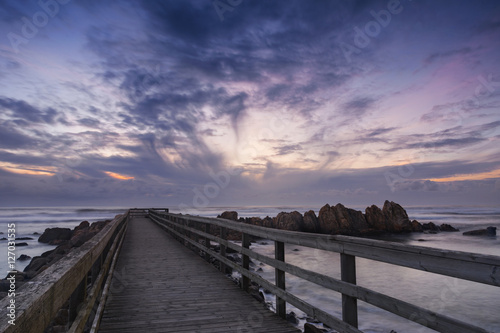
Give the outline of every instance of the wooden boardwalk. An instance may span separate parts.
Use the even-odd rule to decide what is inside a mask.
[[[130,220],[128,229],[118,261],[100,327],[99,332],[103,333],[112,332],[217,332],[260,333],[300,332],[241,289],[214,267],[178,242],[147,218],[135,217]]]

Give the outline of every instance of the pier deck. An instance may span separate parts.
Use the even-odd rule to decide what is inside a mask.
[[[265,332],[301,332],[267,309],[250,295],[239,288],[229,279],[200,257],[186,248],[147,218],[134,217],[130,221],[118,261],[99,330],[100,333],[123,332],[230,332],[252,333]]]

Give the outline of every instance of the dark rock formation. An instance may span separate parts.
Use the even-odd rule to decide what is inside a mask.
[[[19,258],[18,259],[19,261],[23,261],[31,259],[31,256],[29,256],[25,254],[21,254]]]
[[[72,235],[72,230],[68,228],[47,228],[41,236],[39,237],[38,242],[44,243],[48,243],[50,245],[59,245],[66,241],[70,240],[70,239]]]
[[[422,224],[420,224],[417,220],[413,220],[411,223],[411,227],[413,232],[423,232],[423,228]]]
[[[277,215],[275,222],[276,228],[281,229],[293,231],[302,231],[303,229],[303,216],[298,211],[294,211],[290,213],[288,213],[282,212]]]
[[[382,231],[388,230],[387,229],[386,218],[383,213],[381,209],[377,206],[376,205],[372,205],[372,206],[366,208],[365,211],[365,217],[367,222],[369,226],[375,230]]]
[[[298,319],[296,314],[292,311],[286,314],[286,320],[290,323],[294,325],[297,325],[299,323],[299,319]]]
[[[438,226],[432,222],[428,222],[423,224],[422,227],[424,231],[425,232],[436,233],[440,230]]]
[[[16,243],[15,246],[17,247],[28,246],[28,243],[24,242],[20,242],[22,243]]]
[[[400,232],[408,232],[412,231],[411,223],[406,212],[403,207],[396,203],[395,202],[386,200],[383,207],[382,211],[386,219],[386,227],[387,227],[386,231],[399,233]]]
[[[288,230],[328,234],[356,235],[355,236],[387,232],[393,233],[412,232],[425,232],[434,233],[441,230],[438,226],[431,222],[422,225],[416,219],[411,222],[404,208],[395,202],[386,200],[382,209],[375,205],[365,208],[365,215],[360,211],[348,208],[339,203],[335,206],[331,206],[327,204],[320,209],[318,216],[311,210],[307,212],[302,216],[298,211],[288,212],[282,212],[273,218],[267,217],[263,219],[257,217],[249,218],[241,218],[237,220],[238,212],[223,212],[220,217],[258,226]],[[446,223],[441,226],[443,231],[456,231],[456,229]],[[233,240],[237,240],[241,239],[241,234],[234,234],[229,233],[228,239]],[[218,227],[212,227],[211,232],[218,235]]]
[[[335,206],[331,206],[327,204],[321,208],[318,216],[320,232],[328,234],[337,234],[356,235],[368,232],[370,228],[362,212],[347,208],[340,203]]]
[[[403,207],[396,203],[395,202],[386,200],[382,209],[381,209],[375,205],[365,208],[365,215],[368,225],[373,229],[377,231],[398,233],[415,231],[416,232],[422,232],[422,226],[417,220],[410,221],[406,212]]]
[[[314,211],[310,210],[304,214],[303,221],[303,231],[307,232],[316,233],[320,231],[319,223],[318,219]]]
[[[65,228],[49,228],[40,236],[41,240],[50,244],[61,242],[61,244],[54,249],[43,253],[41,256],[35,256],[25,268],[24,271],[19,273],[25,279],[31,279],[43,271],[56,262],[69,252],[73,248],[79,246],[91,238],[106,226],[111,221],[109,220],[92,223],[89,227],[89,224],[86,220],[73,230]],[[27,256],[23,258],[23,254],[18,260],[25,260],[30,258]]]
[[[464,232],[463,235],[472,236],[496,236],[496,229],[498,228],[490,226],[485,229],[474,230],[472,231]]]
[[[446,232],[453,232],[460,231],[448,224],[442,224],[439,226],[432,222],[427,222],[429,223],[424,223],[422,226],[423,231],[429,233],[437,233],[441,231]]]
[[[235,211],[224,211],[218,218],[228,219],[229,220],[238,221],[238,213]]]
[[[262,221],[262,225],[263,227],[274,228],[276,227],[274,221],[274,219],[268,216],[266,216]]]
[[[456,232],[460,230],[456,228],[455,228],[448,224],[441,224],[439,227],[440,231],[449,232]]]
[[[15,238],[15,240],[33,240],[33,238],[29,237],[19,237]]]
[[[323,333],[328,331],[326,330],[324,330],[317,327],[312,324],[308,323],[307,322],[304,326],[304,333]]]

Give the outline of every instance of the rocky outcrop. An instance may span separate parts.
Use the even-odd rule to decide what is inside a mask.
[[[496,236],[496,229],[498,228],[490,226],[485,229],[474,230],[462,233],[464,234],[462,235],[471,236]]]
[[[297,211],[292,211],[294,212],[288,213],[282,212],[278,214],[276,218],[275,223],[277,229],[281,229],[293,231],[302,231],[303,229],[303,218],[302,214]]]
[[[19,275],[22,275],[24,280],[28,280],[34,277],[43,271],[63,257],[73,248],[78,247],[93,237],[107,225],[111,220],[101,221],[90,224],[86,221],[83,222],[72,230],[68,228],[48,228],[40,237],[39,242],[55,245],[60,244],[54,249],[46,252],[39,256],[33,257],[30,263],[25,268],[23,272],[18,272]],[[30,258],[28,256],[22,255],[18,260],[25,260]]]
[[[376,205],[372,205],[372,206],[366,208],[365,211],[365,217],[367,222],[369,226],[375,230],[380,231],[384,231],[387,229],[386,218],[383,213],[381,209],[377,206]]]
[[[347,208],[340,203],[335,206],[331,206],[327,204],[321,208],[318,216],[319,224],[319,230],[321,233],[332,234],[336,234],[357,235],[369,232],[370,230],[369,226],[362,212]]]
[[[39,237],[38,242],[44,243],[48,243],[50,245],[59,245],[71,239],[72,234],[72,230],[69,228],[47,228],[41,236]]]
[[[423,228],[422,224],[420,224],[417,220],[413,220],[411,223],[411,227],[413,232],[423,232]]]
[[[221,214],[222,215],[216,216],[219,218],[227,219],[229,220],[238,221],[238,213],[235,211],[226,211]]]
[[[406,212],[403,207],[396,203],[395,202],[386,200],[382,209],[374,205],[366,208],[365,213],[366,220],[369,226],[373,229],[380,232],[391,232],[395,233],[408,232],[412,231],[419,232],[423,231],[422,226],[417,220],[410,221]]]
[[[442,231],[459,231],[446,223],[438,226],[431,222],[422,224],[415,220],[410,221],[407,213],[403,207],[395,202],[386,200],[382,209],[374,205],[367,207],[364,214],[360,211],[348,208],[339,203],[333,207],[328,204],[322,206],[317,217],[312,209],[302,216],[298,211],[288,212],[282,212],[273,218],[267,217],[263,219],[257,217],[249,218],[241,218],[237,221],[258,226],[281,229],[286,230],[328,234],[361,235],[367,235],[388,232],[392,233],[415,232],[425,232],[432,233]],[[220,217],[235,220],[238,216],[237,212],[231,212],[227,211],[218,216]],[[236,235],[229,235],[234,239],[241,239],[241,234]],[[217,230],[212,230],[212,233],[217,234]]]
[[[386,219],[386,231],[398,233],[403,232],[408,232],[412,231],[411,223],[406,212],[403,207],[396,203],[395,202],[386,200],[383,207],[382,211]]]
[[[303,221],[303,231],[312,233],[316,233],[320,231],[319,222],[317,217],[314,211],[310,210],[304,214]]]
[[[264,227],[273,228],[277,227],[275,225],[274,219],[268,216],[266,216],[262,221],[262,226]]]
[[[306,323],[305,325],[304,323],[304,333],[322,333],[327,332],[327,330],[321,329],[317,327],[310,323]]]
[[[452,226],[448,224],[442,224],[439,226],[432,222],[430,222],[422,224],[422,228],[424,232],[434,234],[442,231],[443,232],[455,232],[460,230]]]
[[[457,232],[460,230],[456,228],[455,228],[452,226],[448,224],[441,224],[439,228],[441,230],[439,231],[448,232]]]
[[[435,233],[439,232],[440,230],[438,226],[432,222],[430,222],[422,224],[422,229],[423,227],[424,232]]]

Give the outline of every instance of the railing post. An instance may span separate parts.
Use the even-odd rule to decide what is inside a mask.
[[[357,328],[358,328],[357,298],[342,294],[342,317],[343,321]],[[356,273],[355,256],[341,253],[341,280],[352,284],[356,284]]]
[[[210,233],[210,229],[211,225],[209,223],[205,223],[205,233],[209,234]],[[205,245],[209,251],[210,248],[210,240],[209,238],[205,238]],[[210,255],[208,251],[205,251],[205,260],[208,262],[210,262]]]
[[[277,287],[283,290],[287,289],[286,288],[285,277],[285,272],[275,267],[275,283]],[[276,311],[277,315],[286,320],[286,302],[282,299],[276,295]],[[275,260],[285,261],[285,246],[283,242],[275,241]]]
[[[242,233],[242,247],[248,249],[250,246],[250,239],[248,234],[244,233]],[[249,278],[243,275],[242,276],[242,288],[243,290],[248,291],[250,282]],[[242,268],[248,270],[249,270],[249,257],[246,255],[242,254]]]
[[[220,238],[227,240],[227,228],[223,227],[221,227],[220,230]],[[222,244],[220,244],[220,254],[221,256],[226,257],[226,246]],[[220,271],[225,274],[226,272],[226,265],[222,262],[220,262]]]

